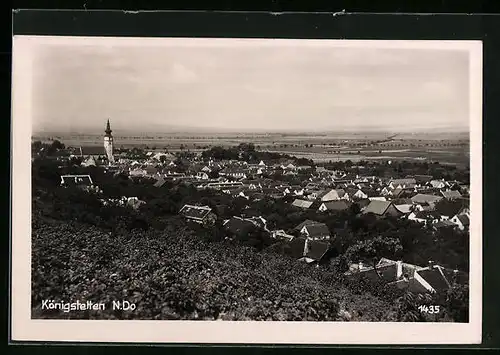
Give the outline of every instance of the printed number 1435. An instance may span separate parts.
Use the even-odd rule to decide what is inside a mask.
[[[434,305],[428,306],[424,305],[420,305],[418,308],[421,313],[438,314],[440,310],[440,306],[438,305]]]

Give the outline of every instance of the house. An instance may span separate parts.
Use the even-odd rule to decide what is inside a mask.
[[[379,217],[386,216],[393,216],[397,217],[401,215],[401,214],[390,201],[383,201],[373,200],[362,210],[361,214],[365,214],[372,213]]]
[[[296,207],[306,209],[310,208],[313,203],[313,201],[308,201],[299,199],[295,199],[292,205]]]
[[[441,216],[439,214],[434,211],[414,211],[409,214],[407,218],[410,220],[420,223],[427,224],[435,223],[440,221],[441,220]]]
[[[166,182],[166,181],[163,177],[159,177],[155,183],[154,186],[157,187],[162,187]]]
[[[202,224],[213,224],[216,219],[216,215],[213,213],[211,208],[207,206],[198,206],[186,204],[181,209],[178,213],[183,216],[189,221],[190,221]]]
[[[444,200],[437,204],[436,204],[435,208],[436,212],[442,216],[442,219],[450,219],[454,216],[463,212],[468,212],[465,210],[467,207],[466,202],[460,199],[455,199],[451,200]]]
[[[315,221],[307,219],[308,220],[306,220],[302,222],[294,228],[294,231],[300,232],[303,228],[303,227],[307,225],[311,225],[321,223],[316,221]]]
[[[382,196],[374,196],[373,197],[369,197],[367,198],[371,201],[387,201],[386,197]]]
[[[349,196],[353,199],[365,199],[369,196],[360,189],[358,189],[358,190]]]
[[[98,158],[100,157],[104,158],[107,156],[105,151],[104,146],[82,146],[78,148],[76,156],[77,155],[81,156],[79,157],[85,157],[83,158],[90,157]]]
[[[362,277],[375,282],[380,280],[390,285],[393,285],[401,289],[406,289],[411,292],[416,293],[433,293],[445,291],[451,287],[451,283],[447,276],[448,272],[441,266],[435,266],[430,262],[428,267],[423,267],[383,258],[374,266],[366,266],[361,263],[352,265],[346,275],[350,277]]]
[[[424,293],[422,292],[435,293],[445,291],[451,288],[450,282],[445,275],[444,268],[438,265],[434,265],[430,262],[428,267],[417,269],[414,274],[412,281],[409,285],[410,291],[417,293]]]
[[[235,236],[239,238],[245,238],[250,232],[256,228],[256,225],[250,221],[240,217],[234,216],[224,222],[224,228],[230,233]]]
[[[317,223],[304,225],[300,231],[301,234],[307,238],[314,240],[328,240],[330,237],[330,232],[326,224],[322,223],[316,222]]]
[[[346,193],[345,190],[341,189],[333,189],[328,192],[324,194],[321,198],[322,203],[323,202],[344,199],[342,198],[347,199],[349,198],[348,194],[346,197]]]
[[[424,185],[430,183],[431,180],[433,180],[433,177],[430,175],[416,175],[412,176],[415,178],[417,184],[420,185]]]
[[[327,193],[325,190],[316,190],[318,191],[313,191],[308,194],[307,197],[310,200],[315,200],[323,196]]]
[[[332,201],[322,202],[318,209],[320,212],[331,211],[340,211],[347,210],[349,207],[348,203],[344,200],[335,200],[337,201]]]
[[[91,175],[62,175],[61,178],[61,186],[70,187],[70,186],[83,188],[85,189],[93,187],[93,182],[90,176]]]
[[[196,178],[199,179],[203,180],[207,180],[209,179],[209,175],[205,172],[203,171],[199,171],[198,173],[197,171]]]
[[[418,204],[427,203],[432,206],[436,204],[439,201],[443,199],[443,197],[435,195],[425,194],[420,193],[410,198],[414,204]]]
[[[389,182],[389,186],[391,189],[402,188],[400,189],[407,188],[413,188],[415,187],[417,183],[415,179],[413,178],[405,178],[403,179],[394,179]]]
[[[157,168],[154,166],[148,165],[150,166],[146,166],[144,170],[145,170],[147,176],[153,177],[159,175],[159,173],[158,168]]]
[[[441,220],[438,222],[432,224],[432,228],[435,230],[439,230],[445,228],[456,228],[457,226],[457,224],[456,224],[451,221],[447,219],[443,220]]]
[[[309,264],[314,263],[320,263],[327,253],[330,247],[328,242],[323,241],[319,240],[310,240],[306,239],[305,241],[304,252],[303,257],[298,260],[303,261]]]
[[[93,156],[89,156],[82,161],[81,166],[87,167],[92,166],[96,166],[97,164],[96,160]]]
[[[245,169],[237,168],[225,168],[218,173],[222,176],[226,176],[238,179],[246,179],[247,177],[246,171]]]
[[[286,233],[284,230],[272,230],[270,236],[274,239],[276,239],[290,241],[294,239],[294,236]]]
[[[289,251],[289,255],[296,259],[302,259],[307,252],[306,246],[307,248],[307,242],[306,238],[302,237],[296,237],[298,238],[293,238],[289,243],[288,241]]]
[[[394,204],[395,207],[401,214],[405,215],[409,215],[413,210],[413,204]]]
[[[469,228],[470,220],[469,216],[466,214],[458,214],[456,215],[450,219],[450,221],[456,224],[460,230],[465,230]]]
[[[444,180],[431,180],[430,182],[430,186],[432,186],[434,188],[441,189],[446,187],[446,184]]]
[[[459,191],[455,190],[447,190],[445,191],[441,191],[442,196],[446,199],[452,200],[461,198],[462,196]]]
[[[381,189],[380,194],[380,195],[385,196],[390,195],[392,194],[392,190],[388,187],[385,187]]]

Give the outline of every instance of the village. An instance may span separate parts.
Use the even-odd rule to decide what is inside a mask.
[[[259,159],[259,154],[251,144],[241,144],[237,147],[225,149],[218,147],[196,154],[186,151],[171,152],[136,148],[116,150],[105,142],[105,147],[58,147],[49,156],[58,161],[79,165],[84,168],[104,169],[107,174],[127,176],[132,179],[150,180],[156,189],[180,185],[193,187],[198,191],[207,191],[228,197],[245,205],[240,214],[229,216],[220,220],[219,206],[211,207],[199,201],[192,201],[183,205],[178,212],[188,223],[209,228],[217,224],[225,231],[226,238],[245,238],[256,230],[285,249],[288,255],[307,264],[316,265],[328,263],[332,256],[332,248],[343,228],[329,228],[327,214],[347,212],[361,217],[366,216],[380,220],[388,218],[411,221],[436,234],[444,230],[468,231],[470,214],[469,203],[469,184],[464,181],[448,180],[428,175],[417,175],[401,177],[375,176],[363,172],[367,167],[350,164],[347,169],[332,169],[326,164],[320,164],[277,154],[271,155],[269,160]],[[460,279],[462,283],[467,282],[467,273],[439,265],[439,260],[430,260],[424,265],[415,265],[378,256],[377,260],[362,260],[350,264],[345,274],[350,277],[367,277],[376,281],[380,280],[417,293],[434,293],[449,289],[453,283]],[[306,218],[293,227],[270,223],[269,217],[249,206],[253,203],[269,199],[279,201],[290,210],[307,213],[312,219]],[[62,187],[75,186],[90,192],[101,194],[99,183],[91,174],[62,174],[59,181]],[[100,198],[101,204],[125,206],[138,210],[148,203],[136,196],[121,196],[121,198]],[[38,155],[43,154],[43,150],[52,148],[54,144],[39,148]],[[111,135],[108,122],[107,134]],[[388,167],[392,162],[384,162]]]

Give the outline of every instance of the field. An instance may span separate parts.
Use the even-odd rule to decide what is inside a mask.
[[[308,134],[287,134],[283,133],[255,134],[229,133],[213,134],[179,133],[159,134],[122,135],[118,133],[115,137],[115,147],[120,148],[140,147],[155,150],[162,150],[167,149],[171,151],[187,150],[198,152],[213,146],[231,146],[243,143],[253,143],[259,150],[282,153],[313,160],[317,162],[347,160],[355,161],[366,160],[404,160],[438,161],[442,163],[465,165],[469,164],[469,138],[467,133],[409,133],[395,134],[380,132],[357,133],[353,132],[340,132],[342,133]],[[102,136],[89,134],[66,134],[50,133],[34,136],[32,139],[46,141],[52,139],[58,139],[68,146],[89,146],[102,144]]]

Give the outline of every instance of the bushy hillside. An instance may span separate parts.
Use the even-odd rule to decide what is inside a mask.
[[[356,296],[333,275],[279,255],[268,253],[256,253],[253,249],[227,242],[207,242],[195,236],[178,221],[163,232],[135,232],[124,234],[107,233],[91,226],[63,224],[55,221],[51,223],[38,221],[34,224],[33,237],[33,296],[34,316],[80,318],[202,319],[255,320],[339,320],[345,319],[373,321],[388,320],[395,305],[369,294]],[[41,310],[41,302],[45,299],[73,301],[107,302],[106,312],[99,311],[66,313],[54,311]],[[137,304],[137,310],[128,312],[115,312],[110,309],[112,300],[126,300]]]

